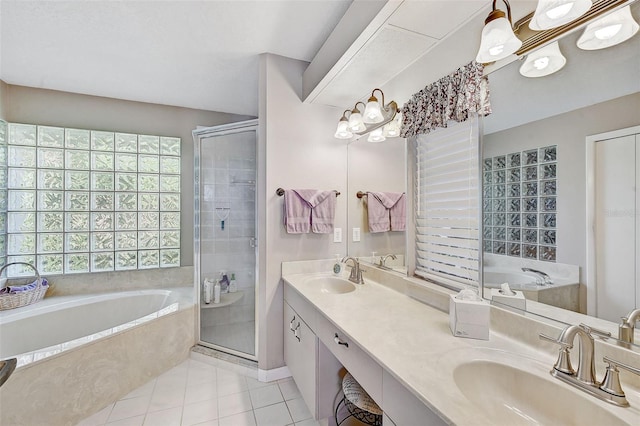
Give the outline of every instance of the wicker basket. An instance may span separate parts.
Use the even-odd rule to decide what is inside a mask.
[[[38,284],[34,289],[14,294],[0,294],[0,310],[12,309],[21,307],[41,301],[49,287],[42,285],[42,279],[37,269],[31,264],[23,262],[13,262],[6,265],[0,269],[0,278],[6,268],[12,265],[27,265],[35,271],[36,279]]]

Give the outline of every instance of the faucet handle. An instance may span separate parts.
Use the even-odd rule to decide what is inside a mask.
[[[618,367],[639,375],[640,375],[640,369],[628,365],[612,359],[606,356],[602,359],[608,364],[606,370],[605,376],[599,389],[622,398],[622,403],[619,405],[629,405],[626,400],[624,391],[622,389],[619,378],[619,372]]]
[[[597,335],[601,337],[610,337],[613,335],[609,332],[605,331],[595,328],[594,328],[583,323],[580,323],[579,326],[585,330],[588,333]]]
[[[559,371],[573,376],[576,372],[571,364],[569,349],[573,347],[572,343],[567,343],[555,338],[549,336],[542,333],[540,333],[539,336],[542,340],[546,340],[560,346],[557,360],[553,367],[554,369]]]

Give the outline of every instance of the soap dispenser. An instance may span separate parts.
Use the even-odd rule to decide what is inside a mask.
[[[335,257],[335,261],[333,267],[333,273],[335,276],[339,276],[340,275],[342,270],[342,266],[340,256],[340,254],[336,254]]]

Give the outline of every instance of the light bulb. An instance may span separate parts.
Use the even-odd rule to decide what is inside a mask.
[[[545,14],[549,19],[558,19],[563,17],[569,13],[574,6],[574,2],[569,2],[552,8],[546,11]]]
[[[354,135],[349,131],[348,126],[348,121],[345,117],[339,121],[336,132],[334,136],[335,137],[339,139],[349,139]]]
[[[369,99],[367,104],[365,108],[364,114],[363,121],[370,124],[382,122],[384,120],[378,100],[373,95]]]
[[[538,31],[554,28],[566,24],[575,20],[589,11],[592,6],[592,0],[538,0],[537,6],[534,14],[529,23],[530,29]]]
[[[578,40],[577,45],[580,49],[587,50],[595,50],[610,47],[623,42],[634,36],[638,31],[640,27],[633,17],[629,6],[625,6],[587,25],[586,29]]]
[[[348,129],[353,132],[357,133],[366,130],[366,127],[363,121],[361,113],[356,109],[353,110],[357,112],[352,112],[348,121]]]
[[[386,140],[385,136],[383,135],[383,131],[382,127],[377,129],[373,130],[369,135],[367,139],[368,142],[372,142],[374,143],[381,142]]]
[[[520,74],[526,77],[541,77],[549,75],[561,69],[566,63],[566,59],[562,54],[559,48],[558,42],[554,42],[534,51],[527,56],[525,61],[520,68]]]
[[[537,70],[542,70],[548,66],[549,64],[549,57],[545,56],[534,60],[533,65]]]
[[[611,38],[615,36],[622,28],[622,24],[613,24],[599,29],[594,32],[596,38],[600,40],[606,40]]]
[[[480,47],[475,61],[482,63],[489,63],[503,59],[516,52],[522,45],[522,41],[516,37],[509,21],[504,17],[504,13],[500,11],[494,11],[495,15],[500,17],[489,20],[483,28]]]

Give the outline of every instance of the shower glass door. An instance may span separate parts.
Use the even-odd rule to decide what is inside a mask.
[[[250,359],[257,359],[256,346],[256,288],[257,284],[256,249],[256,183],[257,119],[193,131],[194,143],[195,213],[194,254],[199,300],[199,344]],[[215,283],[224,275],[230,280],[235,277],[237,291],[231,293],[223,281],[219,302],[217,304],[212,289],[210,301],[205,295],[205,280]]]

